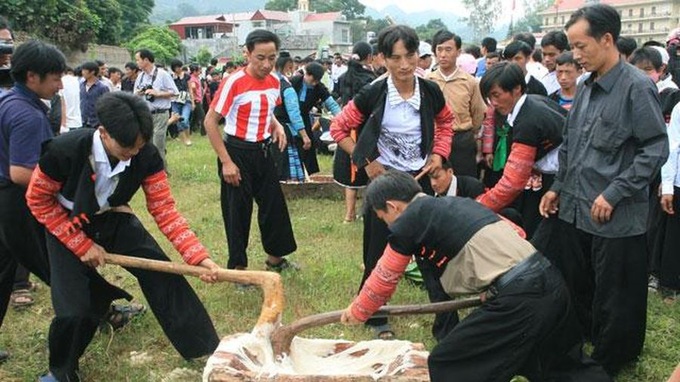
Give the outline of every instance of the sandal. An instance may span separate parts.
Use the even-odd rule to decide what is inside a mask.
[[[265,263],[267,271],[271,271],[281,273],[282,271],[290,269],[291,270],[296,271],[300,269],[299,265],[293,262],[289,262],[288,260],[284,258],[278,264],[273,264],[266,260]]]
[[[12,292],[10,299],[10,305],[16,309],[26,307],[34,304],[35,302],[31,292],[29,289],[19,289]]]
[[[146,308],[143,304],[132,303],[128,305],[121,305],[111,304],[109,311],[102,320],[100,324],[100,329],[102,330],[110,326],[113,330],[117,330],[128,324],[133,318],[141,315],[145,312]]]
[[[389,324],[385,324],[383,325],[375,326],[371,326],[376,336],[376,339],[383,340],[394,340],[396,337]]]

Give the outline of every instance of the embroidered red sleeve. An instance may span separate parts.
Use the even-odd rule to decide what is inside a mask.
[[[382,306],[388,301],[395,291],[398,282],[410,261],[410,257],[397,252],[388,244],[382,256],[358,295],[353,302],[350,308],[353,316],[361,321],[365,321],[369,318]]]
[[[523,191],[530,176],[536,155],[537,149],[534,147],[519,143],[513,143],[501,178],[496,185],[477,198],[478,201],[495,212],[499,212],[503,208],[507,206],[514,201],[519,194]]]
[[[453,129],[454,115],[449,107],[446,103],[443,108],[435,117],[435,126],[434,139],[432,153],[435,154],[439,154],[444,160],[448,159],[450,154],[453,135]]]
[[[175,202],[173,198],[165,171],[161,171],[144,179],[142,186],[146,198],[147,208],[157,224],[162,233],[167,237],[174,247],[182,256],[186,263],[192,265],[197,265],[205,259],[209,257],[207,250],[199,241],[194,232],[190,230],[188,224],[184,218],[175,208]]]
[[[482,154],[493,154],[494,152],[495,126],[495,110],[492,106],[488,106],[485,117],[482,124]]]
[[[346,105],[338,115],[334,116],[330,126],[330,132],[335,142],[339,142],[348,137],[350,137],[350,131],[355,130],[363,123],[364,119],[363,115],[352,100]]]
[[[70,221],[67,210],[60,205],[57,199],[57,195],[61,189],[62,184],[41,171],[38,165],[34,170],[27,190],[26,197],[27,204],[31,212],[39,222],[45,226],[48,231],[56,237],[71,251],[78,257],[82,256],[92,247],[93,241],[81,230],[82,224],[81,219],[88,219],[85,217],[73,217]]]

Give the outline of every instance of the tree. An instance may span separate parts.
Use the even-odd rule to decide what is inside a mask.
[[[174,31],[165,26],[150,26],[141,30],[126,46],[131,52],[144,48],[148,49],[153,52],[156,62],[167,64],[171,59],[178,56],[181,51],[181,41],[179,35]]]
[[[493,30],[494,24],[497,18],[501,13],[502,4],[501,1],[495,0],[463,0],[464,5],[470,13],[469,17],[465,18],[464,21],[473,29],[474,40],[479,41],[484,37],[488,36]]]
[[[122,12],[120,4],[117,0],[86,0],[85,3],[89,10],[98,15],[101,19],[107,21],[102,23],[100,28],[96,32],[96,38],[95,42],[99,44],[118,45],[121,37],[123,28],[122,23]]]
[[[365,6],[358,0],[310,0],[310,11],[314,11],[319,13],[332,12],[336,12],[340,11],[349,20],[353,20],[363,15],[365,11]],[[270,10],[284,11],[297,9],[298,0],[268,0],[265,5],[265,9]]]
[[[539,32],[542,24],[542,16],[538,13],[545,10],[555,2],[551,0],[523,0],[525,13],[523,18],[519,19],[510,33],[527,32]]]
[[[415,28],[416,32],[421,40],[427,40],[432,38],[434,34],[439,30],[444,29],[448,29],[445,25],[440,18],[434,19],[429,20],[427,24],[421,25]]]
[[[137,34],[139,28],[149,24],[149,19],[154,7],[154,0],[118,0],[121,7],[122,15],[122,26],[121,41],[129,41],[133,36]]]
[[[209,64],[212,58],[212,54],[209,49],[205,47],[201,47],[197,53],[195,57],[196,62],[201,66],[206,68]]]

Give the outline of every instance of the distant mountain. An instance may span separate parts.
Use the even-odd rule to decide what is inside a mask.
[[[263,9],[267,0],[231,0],[227,1],[221,0],[204,0],[200,1],[184,0],[155,0],[155,6],[149,21],[153,23],[164,23],[168,21],[175,21],[183,17],[190,16],[253,11],[257,9]]]
[[[472,30],[463,19],[464,19],[465,10],[461,8],[459,14],[451,12],[444,12],[433,10],[410,13],[404,11],[396,5],[391,5],[379,11],[376,8],[366,7],[365,15],[377,19],[383,18],[389,15],[392,18],[398,23],[403,23],[415,28],[421,25],[427,24],[430,20],[439,19],[447,26],[449,30],[459,35],[465,43],[474,37]],[[497,25],[492,36],[498,40],[504,40],[507,33],[508,25]]]

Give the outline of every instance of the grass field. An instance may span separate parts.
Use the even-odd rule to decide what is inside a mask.
[[[361,275],[361,222],[343,225],[344,207],[340,195],[337,200],[300,199],[288,201],[299,250],[290,257],[302,266],[301,272],[283,274],[287,304],[282,321],[289,322],[304,316],[345,308],[356,292]],[[148,312],[120,331],[98,333],[81,359],[81,370],[85,381],[199,381],[203,364],[184,361],[165,338],[152,314]],[[194,146],[186,147],[175,141],[168,143],[168,160],[172,174],[171,181],[178,207],[218,263],[227,265],[226,242],[219,204],[219,187],[216,174],[215,157],[206,138],[194,137]],[[21,311],[10,309],[0,332],[0,348],[11,350],[12,358],[0,366],[0,381],[34,381],[47,370],[46,334],[53,314],[48,287],[41,285],[36,294],[36,304]],[[641,361],[621,373],[617,381],[665,381],[680,359],[680,304],[664,304],[655,294],[649,297],[647,338]],[[241,292],[229,283],[206,285],[197,280],[190,280],[204,302],[221,336],[252,330],[260,311],[261,295],[259,290]],[[398,338],[425,343],[429,349],[435,344],[430,335],[431,316],[407,316],[391,320]],[[360,340],[372,338],[373,334],[362,327],[331,325],[302,333],[307,337]],[[182,260],[156,228],[145,208],[141,193],[134,198],[133,208],[174,261]],[[143,297],[134,279],[121,268],[109,265],[102,269],[108,280],[124,287],[143,303]],[[249,251],[250,269],[263,271],[265,255],[261,246],[257,224],[254,218],[250,240]],[[402,282],[392,302],[402,304],[422,303],[427,301],[426,292]],[[331,165],[331,157],[321,156],[322,167],[327,173]]]

